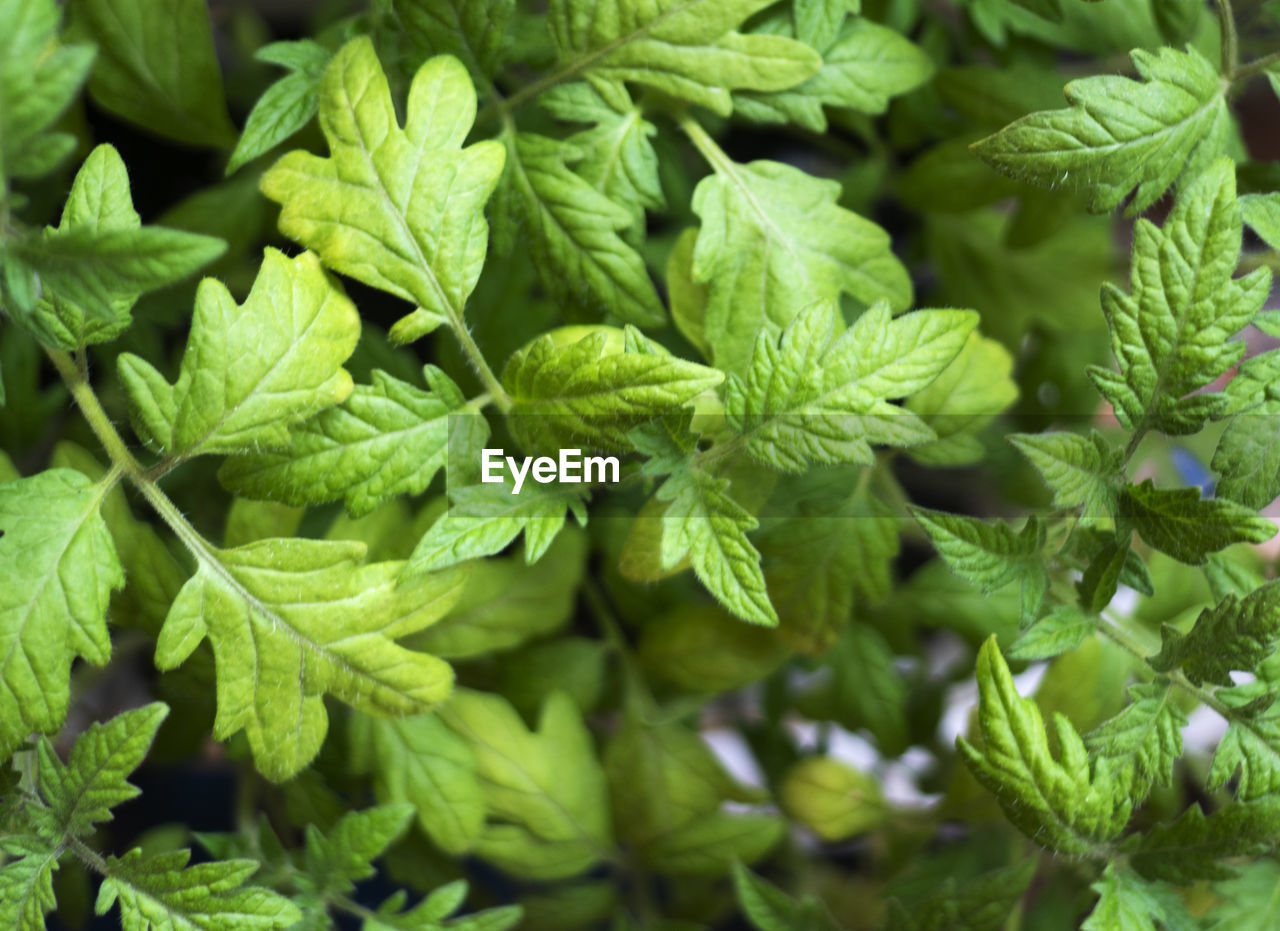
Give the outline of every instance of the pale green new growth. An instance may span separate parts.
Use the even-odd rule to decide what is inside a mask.
[[[290,428],[287,446],[228,459],[218,473],[225,486],[253,498],[266,498],[298,506],[323,503],[342,498],[352,516],[361,516],[396,496],[422,493],[447,462],[452,418],[469,417],[479,422],[479,414],[463,413],[465,399],[455,383],[437,367],[425,366],[423,372],[428,392],[375,369],[370,386],[358,385],[344,402]]]
[[[465,573],[418,574],[411,582],[399,582],[402,564],[394,561],[361,566],[364,544],[293,539],[270,539],[229,550],[197,547],[198,570],[176,599],[155,647],[158,668],[170,669],[184,662],[206,636],[211,642],[217,666],[218,714],[213,731],[220,740],[244,728],[260,772],[277,782],[289,778],[311,762],[328,731],[323,696],[329,693],[362,710],[387,717],[427,712],[448,697],[453,672],[442,660],[398,646],[395,640],[430,625],[447,611],[460,592]]]
[[[614,821],[621,840],[635,848],[644,862],[677,876],[723,875],[734,862],[754,863],[780,840],[782,824],[776,816],[759,811],[724,811],[725,803],[749,804],[764,801],[763,792],[737,783],[697,734],[676,723],[649,723],[630,719],[611,739],[604,753],[605,768],[615,793]]]
[[[818,179],[795,168],[775,162],[758,161],[743,165],[731,161],[716,147],[709,153],[715,173],[701,181],[694,193],[693,208],[702,221],[693,256],[693,280],[709,286],[704,331],[718,368],[741,374],[747,370],[757,333],[777,336],[804,307],[816,301],[833,302],[844,292],[869,305],[883,298],[894,311],[910,305],[912,290],[906,270],[890,250],[888,236],[879,226],[838,205],[840,186],[836,182]]]
[[[137,356],[125,353],[119,360],[120,375],[130,400],[136,428],[146,443],[166,455],[186,458],[209,453],[237,453],[285,446],[289,439],[288,426],[344,400],[352,391],[351,377],[341,366],[354,349],[359,336],[359,320],[353,305],[325,273],[314,253],[303,253],[293,260],[269,248],[254,286],[243,304],[237,305],[224,285],[209,278],[200,284],[191,331],[177,383],[169,385],[155,368]]]
[[[125,585],[116,549],[99,509],[115,478],[95,484],[78,472],[55,468],[32,477],[0,483],[0,630],[7,645],[0,677],[0,756],[8,756],[31,732],[54,733],[63,725],[67,710],[70,668],[77,656],[100,666],[110,657],[111,644],[105,620],[110,592]]]
[[[904,408],[920,417],[936,434],[937,440],[909,448],[908,455],[918,462],[928,465],[965,465],[980,461],[986,450],[977,434],[1018,398],[1019,390],[1013,378],[1013,357],[1000,343],[972,331],[959,354],[932,382],[905,400]]]
[[[555,334],[545,334],[511,356],[503,372],[503,384],[512,399],[511,426],[518,439],[531,451],[544,447],[552,451],[566,445],[625,451],[631,449],[626,433],[643,421],[674,412],[698,395],[717,386],[723,379],[722,372],[681,359],[647,343],[646,351],[612,351],[608,331],[597,331],[569,344],[562,344]]]
[[[439,715],[420,715],[391,721],[358,714],[352,718],[350,726],[354,772],[372,773],[375,796],[383,803],[399,802],[411,804],[424,831],[445,852],[456,855],[472,850],[482,834],[486,810],[474,756],[467,744],[445,726]]]
[[[296,150],[280,160],[262,178],[262,192],[282,205],[280,230],[319,254],[329,267],[415,304],[418,308],[398,323],[391,336],[400,341],[414,340],[442,324],[463,329],[463,309],[484,265],[488,234],[483,208],[503,169],[503,150],[498,143],[486,141],[462,147],[475,118],[476,96],[464,67],[449,55],[430,59],[419,69],[410,88],[404,129],[399,126],[387,81],[370,40],[361,37],[348,43],[333,57],[321,81],[319,119],[331,153],[327,158]]]
[[[979,717],[982,739],[981,749],[962,737],[957,740],[959,752],[978,780],[996,796],[1010,821],[1041,845],[1067,855],[1088,855],[1096,853],[1124,829],[1132,807],[1128,794],[1106,766],[1090,764],[1083,741],[1067,719],[1059,713],[1053,716],[1059,754],[1052,755],[1042,715],[1034,702],[1019,696],[993,636],[979,652],[977,673],[980,692]]]
[[[451,566],[472,559],[498,553],[521,534],[525,533],[525,556],[528,563],[537,562],[566,524],[566,509],[585,526],[586,514],[581,495],[570,486],[526,485],[517,496],[510,485],[493,483],[467,486],[450,491],[451,508],[431,526],[419,542],[409,560],[406,571],[410,575]]]
[[[745,437],[748,451],[757,461],[788,471],[801,471],[810,463],[871,463],[871,444],[906,446],[932,441],[936,435],[917,415],[889,401],[911,395],[927,386],[956,358],[976,324],[976,315],[969,311],[923,310],[892,319],[887,304],[878,302],[845,331],[837,330],[838,309],[828,302],[819,302],[800,312],[779,339],[766,332],[757,337],[745,383],[734,379],[726,390],[725,407],[731,422]]]
[[[608,794],[603,770],[597,760],[590,735],[573,703],[564,693],[554,692],[543,706],[536,731],[527,728],[513,707],[499,695],[459,689],[441,712],[444,722],[467,743],[474,753],[488,820],[474,850],[482,857],[516,876],[544,880],[577,875],[611,853],[612,846]]]
[[[1172,185],[1187,186],[1226,148],[1232,127],[1225,95],[1228,86],[1212,64],[1193,48],[1183,51],[1163,47],[1154,53],[1136,48],[1131,55],[1142,82],[1112,74],[1073,81],[1063,89],[1071,108],[1029,114],[973,146],[975,152],[992,166],[1017,179],[1044,186],[1067,186],[1087,190],[1091,210],[1107,212],[1137,188],[1128,211],[1134,214],[1151,206]]]
[[[657,492],[657,500],[668,503],[662,518],[661,565],[669,570],[688,557],[698,578],[723,605],[743,620],[772,626],[778,623],[777,614],[769,600],[758,552],[745,534],[758,526],[758,521],[727,493],[729,480],[711,475],[695,467],[677,470]]]
[[[811,76],[821,65],[821,57],[805,44],[781,37],[738,33],[734,31],[747,17],[770,4],[771,0],[657,0],[641,4],[617,0],[586,4],[565,0],[550,0],[547,20],[552,43],[565,74],[585,74],[608,100],[621,101],[627,96],[623,81],[647,85],[672,96],[728,116],[732,109],[731,89],[780,90],[796,84]]]
[[[852,19],[839,29],[848,7],[843,3],[830,3],[837,9],[817,14],[834,20],[836,26],[823,25],[823,32],[839,30],[839,35],[825,41],[820,37],[805,40],[822,52],[822,65],[818,71],[801,84],[773,93],[741,92],[733,95],[736,114],[762,122],[793,122],[816,132],[824,132],[828,127],[823,105],[878,115],[885,111],[891,98],[905,94],[924,84],[934,73],[934,63],[921,49],[892,29],[863,18]],[[816,26],[804,27],[798,22],[794,28],[799,37]],[[786,21],[778,15],[775,20],[779,27]]]

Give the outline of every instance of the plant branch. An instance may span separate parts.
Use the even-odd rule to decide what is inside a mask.
[[[1244,80],[1265,72],[1274,67],[1280,66],[1280,50],[1269,54],[1239,67],[1235,68],[1231,75],[1233,81]]]
[[[121,438],[99,401],[89,382],[82,375],[80,369],[69,354],[56,350],[48,350],[48,356],[68,387],[82,414],[109,457],[112,464],[123,474],[136,482],[142,480],[144,471]]]
[[[1230,78],[1238,77],[1239,58],[1237,30],[1233,8],[1230,0],[1218,0],[1217,7],[1220,26],[1222,36],[1221,43],[1221,67],[1222,73]]]

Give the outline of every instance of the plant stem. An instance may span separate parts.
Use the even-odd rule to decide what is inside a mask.
[[[48,350],[49,357],[71,392],[82,414],[114,465],[126,476],[135,481],[141,478],[144,471],[127,447],[114,427],[89,383],[81,374],[80,370],[68,353],[55,350]]]
[[[483,383],[488,394],[500,411],[505,413],[511,410],[513,403],[511,398],[485,359],[482,352],[467,328],[465,321],[459,314],[452,327],[469,361]]]
[[[1239,58],[1237,30],[1231,0],[1218,0],[1217,5],[1220,26],[1222,35],[1221,43],[1221,67],[1222,73],[1230,78],[1238,77]]]
[[[1243,80],[1265,72],[1271,68],[1280,65],[1280,51],[1277,51],[1236,68],[1231,75],[1233,81]]]
[[[725,152],[697,121],[685,111],[675,115],[676,122],[685,133],[706,161],[716,172],[736,178],[733,163]]]
[[[1152,669],[1149,662],[1150,651],[1137,640],[1121,628],[1113,619],[1103,616],[1102,622],[1097,629],[1100,633],[1140,660],[1150,672],[1166,677],[1169,681],[1201,702],[1211,708],[1222,717],[1230,722],[1241,721],[1231,708],[1219,699],[1210,691],[1194,684],[1180,671],[1176,670],[1167,673]],[[1245,726],[1251,726],[1245,721]]]

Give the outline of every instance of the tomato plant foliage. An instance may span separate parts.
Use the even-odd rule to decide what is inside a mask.
[[[965,0],[956,4],[851,0],[396,0],[326,4],[309,20],[269,20],[257,5],[175,0],[0,0],[0,926],[25,930],[107,923],[131,929],[636,929],[1167,929],[1274,926],[1280,819],[1280,599],[1268,507],[1280,493],[1280,319],[1267,307],[1280,246],[1280,171],[1269,161],[1280,104],[1280,6],[1253,0]]]

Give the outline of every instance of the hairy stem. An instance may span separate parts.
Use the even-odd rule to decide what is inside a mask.
[[[121,438],[99,401],[87,379],[69,354],[55,350],[48,350],[49,357],[68,387],[82,414],[109,457],[111,462],[121,473],[135,481],[141,479],[144,471]]]

